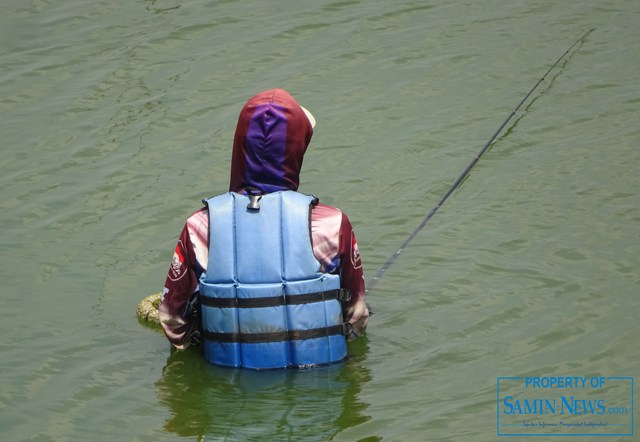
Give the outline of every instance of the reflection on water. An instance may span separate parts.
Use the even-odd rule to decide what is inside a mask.
[[[0,16],[0,117],[3,140],[0,158],[0,235],[3,321],[0,366],[0,425],[3,440],[124,440],[237,439],[354,441],[373,434],[388,440],[495,441],[495,377],[525,374],[626,376],[640,372],[637,350],[639,294],[640,145],[638,81],[640,41],[640,2],[467,1],[459,2],[321,0],[317,2],[203,1],[146,0],[141,2],[35,1],[8,0]],[[195,351],[168,355],[166,339],[140,331],[133,312],[141,294],[160,290],[183,218],[201,199],[228,187],[229,160],[238,107],[252,92],[278,86],[292,91],[311,108],[319,122],[304,162],[302,190],[344,210],[354,224],[368,280],[413,231],[520,98],[577,35],[593,27],[597,28],[569,59],[544,81],[457,191],[402,254],[368,298],[377,311],[369,327],[370,342],[354,343],[353,359],[341,365],[304,372],[256,373],[220,369],[206,364]]]
[[[344,429],[358,425],[370,419],[365,413],[369,405],[359,399],[358,394],[366,383],[371,380],[370,372],[363,364],[368,347],[367,338],[363,337],[349,346],[351,358],[344,363],[307,370],[270,370],[260,371],[233,369],[214,366],[206,362],[198,350],[179,351],[172,349],[160,378],[155,384],[158,397],[171,413],[164,426],[167,431],[186,437],[197,437],[200,441],[210,436],[233,440],[328,440]]]

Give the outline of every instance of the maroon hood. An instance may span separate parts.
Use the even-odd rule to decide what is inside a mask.
[[[247,102],[240,113],[234,138],[231,168],[230,191],[241,192],[248,188],[256,188],[263,194],[282,190],[297,190],[299,185],[299,177],[304,154],[313,134],[312,125],[299,104],[289,93],[281,89],[272,89],[257,94]]]

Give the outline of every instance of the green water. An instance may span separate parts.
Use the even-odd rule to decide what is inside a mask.
[[[636,1],[324,1],[84,1],[5,0],[0,17],[0,176],[1,280],[0,431],[6,441],[333,440],[496,440],[496,378],[500,376],[635,376],[639,374],[640,138],[640,4]],[[240,108],[252,94],[270,87],[285,87],[316,115],[318,125],[303,167],[302,189],[347,212],[356,228],[367,278],[371,277],[416,227],[506,117],[557,57],[590,27],[597,29],[545,80],[462,185],[403,253],[368,297],[375,310],[367,337],[351,346],[352,359],[343,365],[304,372],[249,373],[210,367],[194,352],[172,353],[164,337],[137,324],[134,307],[141,298],[161,289],[179,230],[200,199],[226,190],[234,125]]]

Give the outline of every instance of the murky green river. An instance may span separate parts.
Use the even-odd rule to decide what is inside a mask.
[[[498,439],[499,377],[633,377],[640,374],[640,3],[634,0],[331,1],[89,1],[4,0],[0,18],[0,223],[1,277],[0,438],[7,441],[171,441],[175,440],[412,441],[432,440],[481,441]],[[540,76],[576,39],[590,28],[596,28],[543,82],[459,188],[404,251],[368,296],[374,310],[367,337],[350,345],[351,360],[337,366],[302,372],[244,372],[211,367],[195,352],[173,353],[163,336],[138,324],[134,310],[141,297],[161,290],[177,237],[187,216],[199,207],[199,199],[227,190],[232,139],[239,109],[250,96],[265,88],[284,87],[315,114],[318,124],[303,167],[301,190],[348,212],[357,233],[367,278],[371,278],[417,226]],[[633,390],[629,382],[606,394],[621,404]],[[639,425],[629,408],[620,435]]]

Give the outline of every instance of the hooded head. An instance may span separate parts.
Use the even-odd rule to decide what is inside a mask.
[[[241,192],[248,188],[256,188],[263,194],[282,190],[297,190],[299,183],[299,175],[302,165],[304,154],[313,134],[314,119],[289,93],[281,89],[272,89],[260,93],[251,98],[244,106],[239,117],[234,138],[231,168],[230,191]]]

